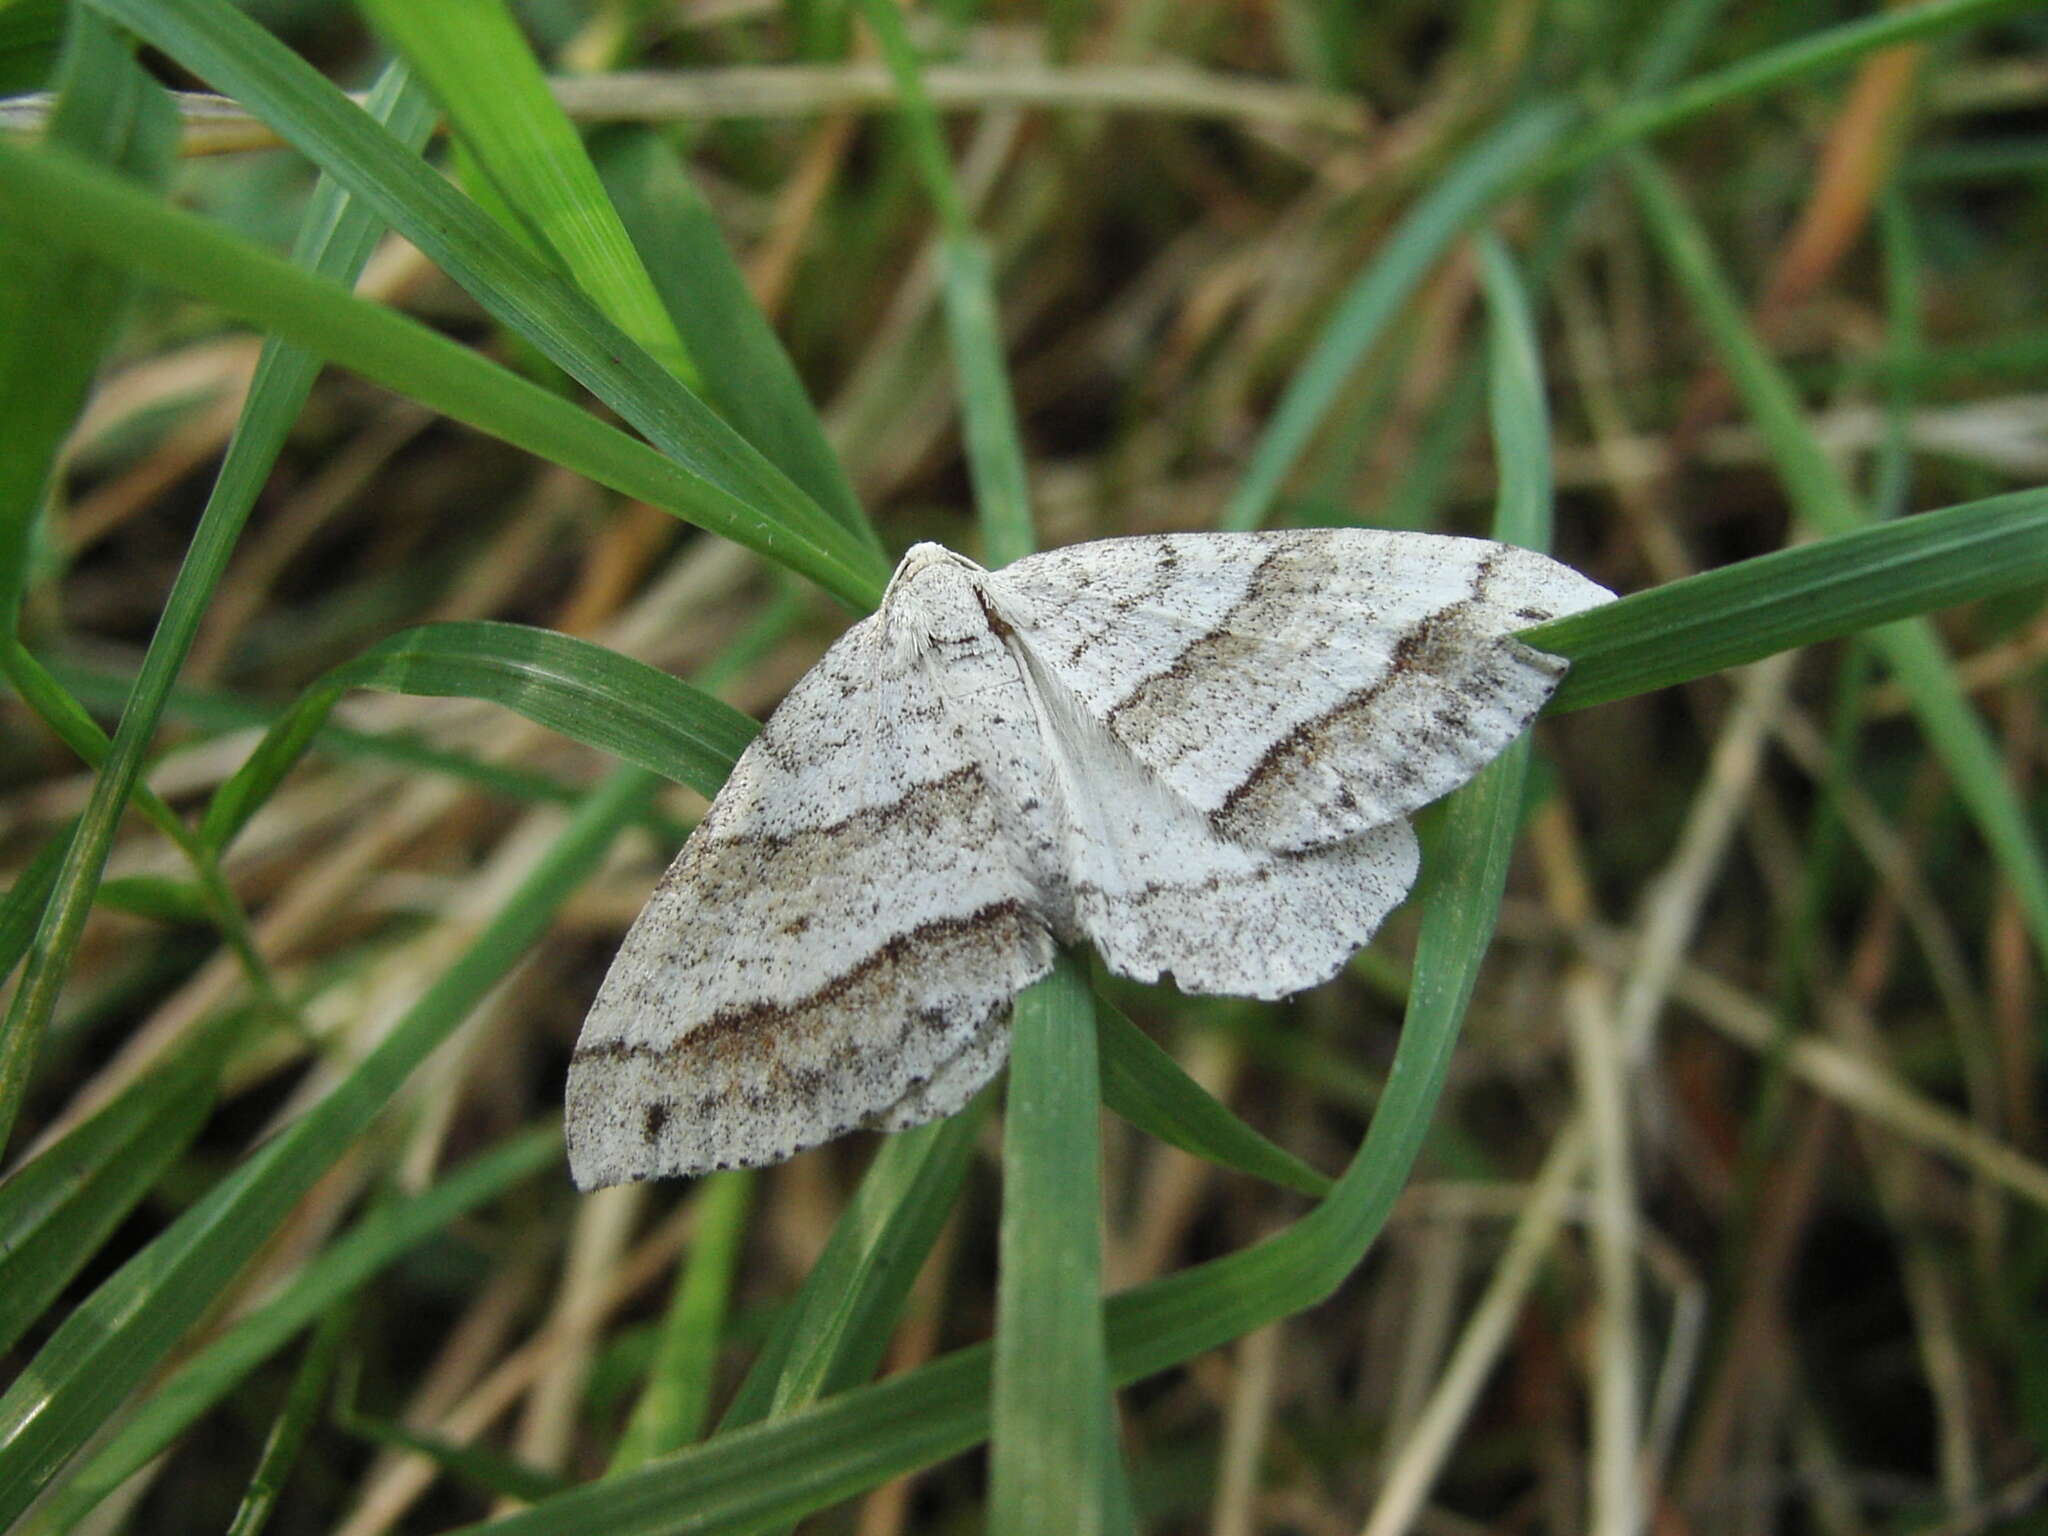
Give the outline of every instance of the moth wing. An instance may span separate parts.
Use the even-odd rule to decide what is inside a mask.
[[[1001,1065],[1011,997],[1050,968],[1054,949],[1010,841],[1014,821],[982,770],[973,733],[962,728],[947,692],[996,697],[1021,691],[1014,664],[996,642],[955,648],[942,665],[891,645],[880,614],[854,626],[786,696],[632,926],[589,1013],[569,1070],[566,1117],[572,1173],[579,1187],[771,1163],[864,1124],[910,1125],[951,1111]]]
[[[1293,852],[1325,846],[1390,823],[1463,783],[1527,726],[1562,678],[1567,663],[1512,639],[1514,631],[1611,600],[1612,594],[1559,562],[1512,545],[1420,533],[1332,529],[1258,533],[1143,536],[1073,546],[1020,560],[986,579],[992,605],[1026,648],[1110,734],[1230,840]]]

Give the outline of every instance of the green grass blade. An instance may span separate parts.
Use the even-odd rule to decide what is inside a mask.
[[[1099,1063],[1103,1100],[1108,1107],[1147,1134],[1209,1161],[1317,1198],[1329,1192],[1332,1181],[1246,1124],[1185,1072],[1171,1056],[1112,1005],[1096,997]]]
[[[1573,710],[1670,686],[1800,646],[1856,635],[1899,618],[2048,584],[2048,490],[2018,492],[1871,526],[1709,571],[1523,632],[1527,642],[1573,660],[1573,669],[1550,703],[1551,710]]]
[[[7,425],[0,435],[0,666],[33,709],[77,751],[101,746],[98,729],[32,658],[15,632],[29,579],[36,527],[50,471],[116,325],[129,286],[126,272],[33,243],[20,228],[0,225],[0,398]],[[73,10],[49,142],[78,151],[148,185],[164,180],[176,142],[176,121],[165,92],[134,61],[126,40],[94,15]],[[58,930],[81,927],[91,902],[91,888],[79,889],[78,867],[100,850],[94,812],[89,809],[69,844],[0,1031],[0,1148],[8,1143],[70,953]],[[152,811],[169,815],[152,796]]]
[[[0,1071],[0,1085],[13,1085],[17,1042],[29,1054],[45,1027],[85,926],[117,827],[135,791],[167,697],[256,498],[311,388],[319,364],[315,357],[270,343],[261,356],[233,438],[104,759],[46,908],[20,989],[9,1009],[7,1059]],[[315,191],[294,257],[302,267],[352,282],[370,252],[379,226],[328,182]],[[398,76],[388,74],[372,95],[372,110],[387,117],[399,133],[422,142],[431,124],[426,102]],[[16,1100],[12,1090],[0,1092],[0,1141],[4,1141]]]
[[[14,1520],[196,1322],[236,1272],[269,1240],[293,1205],[374,1120],[413,1070],[528,953],[561,904],[596,866],[619,828],[642,812],[658,780],[640,769],[619,769],[591,794],[564,831],[478,936],[371,1052],[315,1106],[260,1147],[72,1312],[0,1399],[0,1524]]]
[[[348,1309],[334,1310],[320,1323],[294,1376],[293,1383],[266,1439],[255,1470],[225,1536],[258,1536],[273,1515],[315,1419],[333,1381],[351,1320]]]
[[[4,981],[28,949],[76,826],[75,819],[46,838],[0,902],[0,981]]]
[[[11,1350],[184,1150],[212,1108],[219,1067],[232,1032],[231,1026],[216,1023],[73,1130],[12,1173],[0,1187],[0,1349]]]
[[[1644,96],[1605,115],[1539,171],[1546,178],[1569,174],[1623,147],[1744,98],[1758,95],[1819,73],[1840,69],[1876,50],[1939,35],[2029,7],[2030,0],[1928,0],[1924,4],[1901,6],[1807,35],[1676,88]]]
[[[783,508],[741,500],[716,479],[621,432],[567,401],[391,310],[361,300],[193,217],[166,207],[59,151],[29,151],[0,140],[0,216],[59,246],[90,252],[253,322],[291,342],[530,452],[736,541],[813,580],[863,611],[876,604],[886,575],[881,557],[816,508],[793,521]],[[720,422],[716,431],[740,441]]]
[[[688,353],[576,131],[551,93],[542,69],[502,0],[476,0],[461,6],[418,5],[406,0],[362,0],[362,9],[445,107],[450,124],[501,199],[617,326],[687,384],[699,383]]]
[[[786,352],[755,301],[712,212],[667,142],[651,129],[623,128],[604,133],[592,146],[597,168],[636,246],[646,255],[655,285],[702,372],[710,397],[727,419],[830,514],[878,550],[880,541],[826,436],[824,426]]]
[[[373,1276],[465,1214],[560,1163],[561,1139],[558,1128],[530,1130],[463,1164],[422,1193],[378,1206],[325,1248],[277,1293],[179,1366],[39,1510],[34,1529],[54,1532],[69,1528],[136,1471],[167,1449],[191,1424],[225,1398],[258,1367],[325,1314],[342,1305]]]
[[[882,1144],[801,1290],[740,1387],[721,1422],[721,1436],[768,1418],[779,1418],[870,1377],[878,1366],[909,1291],[956,1202],[993,1096],[985,1091],[957,1116],[893,1136]]]
[[[708,1417],[717,1363],[756,1176],[752,1171],[732,1171],[706,1177],[693,1194],[696,1216],[694,1233],[661,1334],[646,1386],[613,1455],[610,1471],[624,1471],[698,1440]]]
[[[1488,313],[1488,401],[1499,483],[1494,532],[1499,539],[1541,551],[1550,548],[1554,492],[1550,425],[1534,318],[1522,277],[1505,245],[1489,233],[1478,242],[1482,282]]]
[[[1816,529],[1837,534],[1865,526],[1869,519],[1848,484],[1806,424],[1795,391],[1754,333],[1707,240],[1667,177],[1639,152],[1627,158],[1630,182],[1652,239],[1680,282],[1765,441],[1795,513]],[[1879,627],[1870,636],[1908,694],[1916,717],[1981,835],[2011,881],[2037,954],[2048,962],[2048,858],[2006,773],[1998,748],[1964,694],[1938,637],[1926,620],[1905,620]]]
[[[1051,976],[1027,989],[1016,1001],[1006,1102],[999,1287],[992,1389],[989,1530],[1000,1536],[1030,1536],[1047,1531],[1094,1533],[1107,1531],[1117,1462],[1101,1307],[1098,1089],[1092,994],[1072,956],[1061,956]]]
[[[534,1466],[485,1444],[458,1442],[409,1427],[399,1422],[349,1411],[338,1419],[343,1429],[387,1449],[407,1452],[426,1458],[447,1474],[489,1499],[509,1498],[532,1504],[562,1492],[570,1484],[563,1476]]]
[[[539,628],[489,621],[452,621],[419,626],[395,634],[324,676],[271,729],[247,761],[218,789],[202,824],[202,835],[213,848],[224,847],[307,748],[344,692],[357,686],[413,695],[489,699],[551,729],[713,796],[759,727],[749,717],[676,677],[587,640]]]
[[[568,804],[578,801],[583,790],[567,780],[541,772],[484,761],[460,751],[435,747],[403,733],[386,734],[355,729],[329,721],[315,738],[312,749],[336,759],[359,760],[453,777],[510,800]],[[165,703],[164,718],[195,727],[204,735],[249,728],[268,729],[282,712],[278,706],[222,689],[198,689],[174,686]],[[134,675],[100,671],[59,660],[49,670],[65,689],[94,712],[119,710],[132,690]]]
[[[1265,522],[1291,469],[1311,441],[1351,375],[1452,243],[1480,220],[1557,139],[1574,115],[1557,104],[1528,108],[1470,147],[1403,221],[1363,274],[1346,290],[1309,355],[1289,383],[1217,525],[1224,529],[1249,530]]]
[[[957,372],[967,452],[985,558],[992,569],[1029,554],[1036,546],[1028,478],[1015,406],[1003,357],[1001,325],[995,295],[993,266],[986,243],[977,237],[949,237],[942,243],[943,293],[949,340]]]
[[[972,229],[966,203],[947,157],[939,121],[923,83],[921,67],[894,0],[865,0],[863,13],[877,37],[896,83],[912,158],[940,217],[942,289],[949,338],[956,369],[967,453],[986,563],[993,569],[1023,557],[1036,548],[1025,459],[1006,367],[992,263],[986,245]]]
[[[0,402],[8,425],[0,437],[0,629],[12,635],[31,568],[37,522],[51,468],[80,407],[125,303],[130,281],[121,268],[77,262],[0,220]],[[176,117],[163,91],[134,63],[124,39],[95,17],[74,9],[47,141],[101,162],[146,185],[162,184],[176,148]]]
[[[879,579],[881,562],[591,303],[359,109],[339,90],[225,0],[89,0],[186,67],[243,103],[421,249],[498,318],[603,400],[682,470],[729,502],[806,544],[842,550],[852,570]]]
[[[101,881],[97,897],[109,908],[169,924],[191,923],[204,924],[211,915],[211,905],[203,888],[193,882],[153,876],[131,876]]]

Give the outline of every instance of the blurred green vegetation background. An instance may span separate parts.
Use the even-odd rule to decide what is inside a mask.
[[[2010,0],[1826,3],[814,0],[0,0],[0,1349],[0,1521],[19,1531],[944,1532],[2023,1532],[2048,1504],[2048,1173],[2038,1097],[2048,921],[2040,683],[2048,646],[2048,10]],[[561,1078],[578,1023],[622,931],[761,718],[922,538],[986,560],[1128,532],[1347,523],[1492,535],[1550,549],[1630,598],[1534,636],[1575,668],[1535,738],[1426,817],[1419,894],[1338,982],[1280,1006],[1185,998],[1066,966],[1020,1002],[1011,1082],[944,1125],[838,1143],[773,1170],[576,1196],[559,1148]]]

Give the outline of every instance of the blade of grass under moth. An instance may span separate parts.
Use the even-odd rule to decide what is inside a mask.
[[[1096,1005],[1099,1068],[1104,1104],[1142,1131],[1205,1160],[1317,1198],[1329,1192],[1332,1181],[1246,1124],[1182,1068],[1178,1062],[1117,1009],[1098,995]]]
[[[1869,526],[1709,571],[1521,632],[1527,643],[1573,660],[1573,669],[1548,706],[1553,711],[1575,710],[1669,686],[1797,647],[1860,634],[1893,620],[2048,583],[2048,490],[2029,490]]]
[[[1765,441],[1795,514],[1817,529],[1838,535],[1867,525],[1867,513],[1805,421],[1796,393],[1757,338],[1700,227],[1669,180],[1647,156],[1632,151],[1624,160],[1647,230],[1686,294]],[[1988,731],[1962,691],[1940,639],[1925,619],[1904,619],[1876,627],[1869,636],[1905,689],[1928,743],[1942,763],[1971,818],[2011,883],[2037,954],[2048,962],[2048,862]]]
[[[104,1423],[108,1413],[163,1360],[322,1173],[355,1142],[417,1067],[533,947],[560,906],[597,865],[619,829],[642,813],[660,780],[643,769],[619,768],[589,795],[555,841],[477,937],[367,1055],[318,1102],[252,1153],[71,1312],[0,1399],[0,1525],[15,1520]]]
[[[1317,431],[1351,375],[1452,243],[1474,225],[1559,137],[1574,117],[1571,109],[1555,104],[1540,104],[1522,111],[1470,146],[1424,196],[1342,296],[1305,361],[1296,370],[1252,452],[1238,484],[1217,522],[1219,528],[1248,531],[1265,522],[1291,469]]]
[[[1020,994],[1013,1019],[1004,1129],[1004,1182],[999,1248],[1000,1266],[990,1404],[991,1447],[988,1528],[999,1536],[1031,1536],[1046,1531],[1097,1533],[1112,1529],[1118,1458],[1102,1319],[1097,1054],[1091,991],[1073,956],[1062,954],[1050,977]]]
[[[677,1450],[699,1438],[707,1421],[735,1272],[741,1252],[756,1174],[750,1170],[712,1174],[699,1182],[692,1194],[696,1223],[670,1306],[662,1325],[646,1384],[613,1453],[608,1471],[616,1473]]]
[[[863,612],[875,606],[886,574],[875,552],[821,512],[792,522],[781,509],[740,499],[714,480],[527,380],[388,308],[356,298],[338,285],[311,276],[192,215],[170,209],[61,152],[25,150],[0,139],[0,216],[64,248],[87,251],[268,329],[279,337],[524,449],[737,542],[811,579]]]
[[[1061,956],[1051,976],[1023,992],[1015,1004],[1005,1118],[1004,1186],[992,1411],[989,1528],[1004,1533],[1109,1531],[1120,1514],[1127,1518],[1102,1330],[1100,1276],[1099,1085],[1091,992],[1071,957]],[[988,565],[997,568],[1035,549],[1027,470],[1003,353],[991,260],[971,224],[902,18],[893,0],[866,0],[864,12],[896,80],[912,155],[940,217],[944,299],[976,504]]]
[[[587,299],[416,156],[406,151],[318,72],[224,0],[86,0],[250,108],[422,250],[495,316],[586,386],[674,462],[728,501],[813,546],[841,550],[853,570],[879,582],[882,563]]]
[[[558,632],[492,621],[446,621],[400,631],[322,677],[274,724],[249,759],[218,789],[203,819],[201,833],[210,847],[223,848],[305,751],[342,695],[355,686],[415,695],[488,699],[548,728],[712,796],[738,756],[759,728],[752,719],[689,683],[603,646]]]
[[[880,1147],[799,1292],[743,1382],[721,1421],[720,1435],[793,1412],[873,1375],[904,1301],[956,1201],[980,1130],[995,1096],[985,1090],[959,1115],[889,1137]]]
[[[579,134],[550,91],[541,67],[503,0],[474,0],[462,6],[417,5],[408,0],[363,0],[360,7],[446,110],[450,126],[504,202],[605,314],[653,357],[693,388],[702,383],[643,261],[599,179]]]
[[[1052,1529],[1095,1532],[1129,1527],[1102,1326],[1100,1277],[1099,1084],[1091,993],[1070,956],[1060,958],[1051,977],[1020,995],[1014,1012],[1005,1122],[1004,1187],[992,1410],[989,1526],[993,1531],[1021,1533]],[[902,18],[891,0],[868,0],[865,13],[896,78],[912,152],[942,221],[943,296],[977,508],[988,564],[1002,566],[1036,548],[1026,465],[1003,349],[992,261],[972,228]]]

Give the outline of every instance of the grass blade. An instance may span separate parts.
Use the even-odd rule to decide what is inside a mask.
[[[1246,1124],[1183,1070],[1177,1061],[1112,1005],[1096,997],[1100,1078],[1105,1105],[1149,1135],[1209,1161],[1317,1198],[1330,1192],[1332,1181]]]
[[[1005,366],[992,264],[986,247],[971,227],[966,203],[949,164],[937,115],[925,90],[919,62],[894,0],[867,0],[863,12],[880,43],[898,88],[903,122],[914,162],[940,217],[944,307],[956,371],[969,465],[987,565],[997,568],[1032,552],[1036,548],[1026,467],[1013,398]]]
[[[1004,1141],[1004,1191],[992,1395],[989,1529],[1001,1536],[1027,1536],[1046,1531],[1094,1533],[1109,1529],[1117,1460],[1101,1309],[1098,1092],[1092,995],[1071,956],[1062,956],[1051,976],[1021,994],[1014,1015]]]
[[[12,636],[29,578],[38,516],[50,472],[111,337],[127,296],[129,277],[120,267],[71,261],[62,253],[27,238],[25,230],[0,226],[0,385],[8,426],[0,438],[0,629]],[[47,142],[95,159],[146,185],[161,185],[167,174],[176,145],[176,117],[163,92],[135,64],[123,39],[91,14],[73,11]]]
[[[1820,530],[1836,534],[1863,527],[1868,519],[1851,488],[1808,428],[1792,386],[1760,343],[1698,225],[1664,174],[1642,154],[1628,156],[1630,181],[1649,232],[1693,305],[1766,442],[1796,515]],[[1926,621],[1908,619],[1875,628],[1870,637],[1905,688],[1929,744],[1940,758],[1969,814],[2012,884],[2037,956],[2048,962],[2048,861],[1985,726],[1961,690],[1940,640]]]
[[[333,1379],[350,1323],[348,1309],[331,1311],[315,1332],[261,1452],[256,1468],[227,1531],[227,1536],[258,1536],[272,1515]]]
[[[486,699],[510,708],[528,719],[713,796],[758,728],[750,718],[685,681],[609,649],[556,631],[488,621],[450,621],[403,630],[329,673],[275,723],[251,757],[218,790],[202,824],[202,836],[214,848],[223,848],[306,750],[345,691],[356,686],[422,696]]]
[[[794,1302],[727,1409],[721,1434],[791,1412],[872,1376],[911,1287],[957,1199],[993,1095],[984,1092],[957,1116],[890,1137],[881,1147]]]
[[[46,483],[128,294],[128,275],[116,267],[76,262],[12,229],[0,258],[11,270],[0,292],[0,406],[9,421],[0,446],[0,665],[35,710],[76,746],[98,731],[69,698],[54,698],[41,686],[49,682],[16,635]],[[146,184],[160,183],[167,173],[176,139],[176,121],[165,93],[134,61],[125,39],[91,13],[73,10],[63,63],[61,91],[50,125],[50,142],[85,153]],[[8,1143],[75,938],[91,905],[91,885],[125,794],[110,808],[89,809],[69,843],[0,1031],[0,1148]]]
[[[0,216],[64,248],[88,251],[262,326],[282,338],[539,456],[736,541],[808,577],[865,612],[878,600],[886,574],[875,552],[822,513],[792,520],[783,508],[742,500],[714,478],[619,431],[560,397],[389,309],[359,299],[193,217],[161,205],[60,152],[31,152],[0,140]]]
[[[881,546],[794,367],[752,295],[713,214],[672,149],[652,130],[625,128],[606,133],[592,146],[598,170],[636,246],[646,255],[656,287],[701,370],[711,399],[735,426],[823,508],[878,551]]]
[[[706,1177],[695,1190],[696,1222],[695,1233],[662,1329],[647,1384],[613,1454],[610,1469],[618,1472],[682,1448],[700,1437],[707,1419],[721,1343],[755,1179],[752,1171],[733,1171]]]
[[[1623,147],[1741,99],[1774,90],[1811,75],[1840,68],[1873,51],[1978,24],[2027,7],[2030,0],[1931,0],[1919,5],[1901,6],[1813,33],[1676,88],[1641,97],[1597,120],[1583,137],[1569,145],[1539,171],[1546,178],[1570,174]]]
[[[218,1022],[55,1143],[11,1173],[0,1189],[0,1348],[12,1349],[182,1153],[212,1109],[219,1067],[234,1027]]]
[[[1350,376],[1451,244],[1483,217],[1557,139],[1573,117],[1569,109],[1553,104],[1528,108],[1470,147],[1404,220],[1364,273],[1345,292],[1309,355],[1291,379],[1217,524],[1227,530],[1253,530],[1266,520],[1288,474],[1324,420]]]
[[[1552,710],[1573,710],[1673,685],[1791,649],[1861,633],[1903,617],[2048,583],[2048,490],[2019,492],[1870,526],[1692,576],[1522,633],[1529,643],[1573,660],[1573,669],[1549,705]]]
[[[0,1400],[0,1523],[14,1520],[105,1421],[108,1414],[171,1350],[240,1268],[273,1235],[281,1218],[381,1111],[412,1071],[526,954],[562,902],[596,866],[618,829],[641,812],[658,780],[639,769],[619,769],[598,788],[480,935],[379,1044],[325,1098],[245,1160],[70,1314]]]
[[[617,326],[687,384],[699,382],[680,336],[574,128],[551,93],[539,64],[502,0],[483,0],[457,7],[411,4],[404,0],[363,0],[362,9],[446,109],[451,126],[499,197]]]

